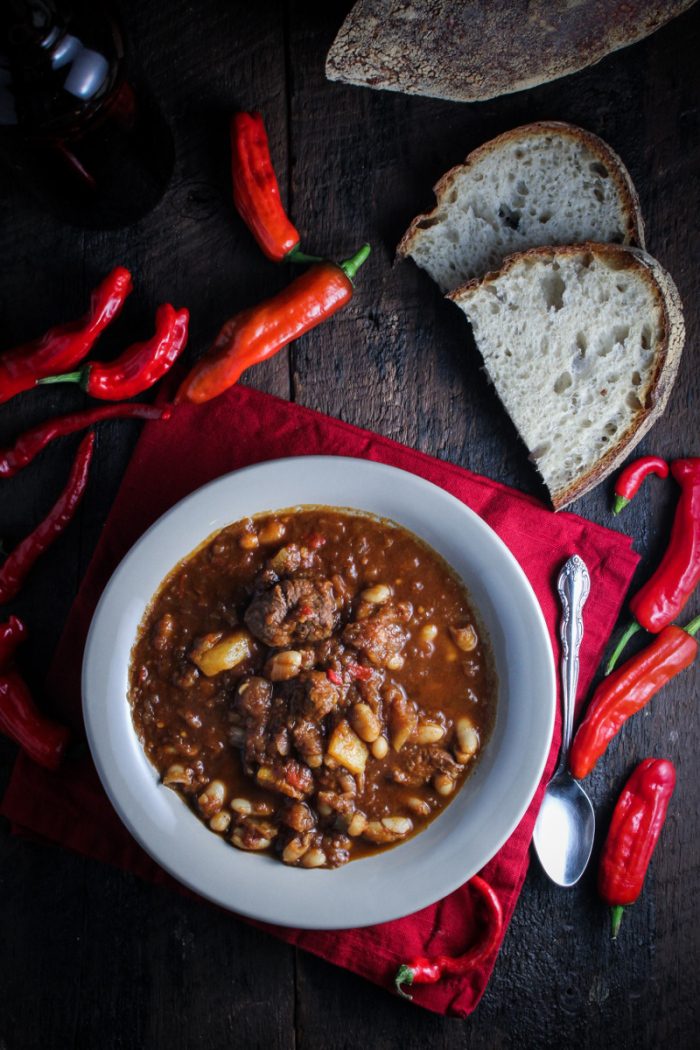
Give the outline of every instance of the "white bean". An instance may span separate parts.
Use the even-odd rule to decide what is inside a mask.
[[[191,784],[193,780],[193,770],[177,763],[170,766],[164,775],[162,783],[166,786],[187,786]]]
[[[454,782],[448,775],[441,773],[437,773],[433,779],[433,785],[438,793],[443,796],[448,796],[454,791]]]
[[[250,815],[252,812],[252,805],[250,801],[242,798],[236,798],[231,801],[230,808],[241,815]]]
[[[198,797],[198,805],[204,816],[208,818],[214,815],[222,808],[225,798],[226,789],[224,784],[220,781],[214,779]]]
[[[380,760],[384,758],[388,752],[388,742],[384,736],[379,736],[371,745],[371,750],[374,757],[378,760]]]
[[[272,544],[278,542],[284,537],[286,530],[284,523],[280,521],[274,520],[264,525],[259,532],[259,542],[264,545]]]
[[[382,818],[381,822],[384,827],[393,834],[404,836],[413,829],[413,825],[410,818],[398,816]]]
[[[415,814],[422,816],[426,816],[430,814],[431,810],[429,803],[416,797],[411,797],[406,800],[406,804]]]
[[[417,727],[414,736],[416,743],[420,745],[424,745],[437,742],[443,738],[445,731],[443,727],[437,724],[429,723],[423,723]]]
[[[314,868],[322,866],[326,863],[326,858],[322,849],[318,848],[314,848],[307,851],[301,859],[300,863],[303,868]]]
[[[473,651],[476,647],[478,643],[478,638],[473,626],[468,625],[463,627],[450,627],[450,632],[455,643],[459,649],[466,652]]]
[[[477,751],[479,744],[479,738],[477,732],[468,718],[462,717],[455,722],[455,727],[457,738],[457,747],[455,751],[456,756],[459,762],[463,763],[469,760]]]
[[[362,834],[368,823],[365,815],[359,811],[356,811],[353,815],[351,820],[347,828],[347,834],[352,837],[356,837]]]
[[[266,675],[271,681],[276,682],[286,681],[298,675],[301,668],[302,660],[302,654],[295,650],[286,650],[275,654],[268,660],[265,666],[265,671]]]
[[[268,848],[271,844],[271,840],[263,838],[257,838],[247,844],[245,842],[245,830],[240,827],[235,827],[231,840],[236,847],[249,851],[259,851]]]
[[[231,821],[231,814],[224,810],[222,810],[210,819],[209,825],[212,830],[216,832],[223,833],[227,831]]]
[[[357,703],[352,708],[349,715],[349,720],[352,727],[359,737],[367,743],[371,743],[377,740],[381,733],[381,723],[370,707],[364,703]]]
[[[360,595],[363,601],[374,604],[385,604],[391,596],[391,591],[389,587],[383,584],[377,584],[362,591]]]
[[[284,863],[290,864],[294,863],[302,858],[309,848],[308,844],[302,838],[294,837],[285,848],[282,854],[282,859]]]

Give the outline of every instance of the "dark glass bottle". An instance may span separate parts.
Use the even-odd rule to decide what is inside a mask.
[[[147,86],[136,77],[127,60],[124,34],[115,16],[103,3],[87,0],[0,0],[0,155],[18,174],[21,181],[51,210],[75,225],[99,228],[126,226],[151,210],[165,191],[174,165],[174,147],[170,132]]]

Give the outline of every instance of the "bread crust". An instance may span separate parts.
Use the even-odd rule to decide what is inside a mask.
[[[611,52],[641,40],[690,7],[696,0],[627,0],[623,3],[596,0],[461,0],[358,0],[344,21],[326,57],[326,78],[366,87],[458,101],[480,101],[531,88],[593,65]]]
[[[411,255],[416,242],[421,236],[420,224],[433,220],[440,211],[448,207],[446,200],[457,177],[467,172],[489,154],[495,154],[511,143],[521,139],[530,139],[553,134],[579,142],[589,149],[609,171],[617,189],[628,228],[623,244],[627,246],[645,248],[644,226],[638,194],[627,169],[620,157],[611,147],[595,134],[567,122],[555,121],[539,121],[509,130],[480,146],[469,154],[463,163],[453,167],[440,178],[433,188],[436,198],[436,204],[432,211],[416,215],[401,240],[396,251],[397,258],[404,258]]]
[[[471,280],[445,296],[459,305],[467,302],[473,290],[493,283],[526,260],[542,261],[591,253],[603,259],[613,260],[615,269],[636,271],[648,283],[661,312],[665,334],[657,356],[646,402],[629,427],[612,446],[587,469],[563,489],[550,493],[554,509],[559,511],[595,487],[620,465],[665,410],[678,370],[685,339],[685,327],[680,296],[672,278],[655,259],[643,250],[615,245],[587,242],[578,245],[536,248],[508,256],[499,271],[490,273],[483,278]]]

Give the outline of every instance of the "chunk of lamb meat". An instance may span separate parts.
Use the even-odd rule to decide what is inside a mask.
[[[272,684],[265,679],[253,676],[240,683],[234,698],[234,709],[243,717],[245,729],[244,746],[245,761],[249,763],[262,761],[270,742],[268,726],[272,702]]]
[[[292,643],[321,641],[331,636],[336,623],[337,613],[331,582],[323,579],[298,578],[283,580],[269,589],[257,593],[245,613],[245,621],[252,634],[270,647],[282,647]]]
[[[407,640],[407,634],[402,624],[411,619],[412,609],[408,602],[395,605],[387,605],[382,607],[374,614],[359,621],[348,623],[341,634],[344,643],[366,654],[375,666],[384,667],[390,666],[392,661],[399,656]]]
[[[436,745],[430,745],[422,748],[414,747],[407,748],[393,757],[392,766],[387,772],[387,777],[399,783],[410,786],[418,786],[431,780],[436,773],[444,773],[455,779],[463,770],[464,766],[457,763],[447,751]]]

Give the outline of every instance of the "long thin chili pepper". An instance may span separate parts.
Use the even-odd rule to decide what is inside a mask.
[[[311,267],[276,296],[235,316],[224,325],[211,348],[197,363],[181,385],[175,397],[175,403],[189,402],[202,403],[225,391],[236,382],[247,368],[272,356],[290,342],[332,315],[352,298],[354,288],[352,279],[370,252],[369,245],[365,245],[354,257],[339,265],[331,262],[322,262]]]
[[[23,622],[13,615],[8,622],[0,625],[0,731],[18,743],[29,757],[52,771],[59,768],[71,737],[68,728],[48,718],[40,713],[25,682],[15,664],[14,655],[18,646],[27,636],[27,629]]]
[[[185,347],[188,334],[189,312],[186,308],[177,311],[169,304],[162,304],[156,312],[156,332],[150,340],[134,344],[113,361],[108,363],[88,362],[78,371],[39,379],[37,384],[48,384],[68,382],[77,383],[91,396],[106,400],[119,400],[131,398],[147,389],[165,375]]]
[[[640,895],[648,866],[664,822],[669,801],[674,789],[676,776],[672,763],[665,759],[647,758],[634,770],[617,803],[601,857],[598,880],[599,895],[612,909],[612,938],[616,939],[625,907],[635,902]]]
[[[700,615],[684,629],[672,624],[667,626],[656,636],[651,644],[603,680],[596,690],[575,736],[570,755],[571,773],[579,780],[588,775],[613,738],[627,719],[646,705],[653,695],[673,677],[693,663],[699,645],[694,636],[700,627]]]
[[[0,605],[15,597],[28,573],[38,559],[66,528],[73,516],[80,502],[85,489],[94,443],[94,432],[90,432],[81,442],[65,488],[47,517],[38,525],[36,529],[17,546],[7,558],[0,569]]]
[[[614,513],[618,515],[637,493],[644,479],[651,473],[655,473],[661,478],[668,478],[669,468],[667,462],[658,456],[645,456],[634,461],[624,468],[618,477],[615,486],[615,499]]]
[[[100,421],[116,418],[159,419],[168,419],[171,413],[170,406],[155,406],[137,403],[128,403],[102,406],[59,416],[45,423],[40,424],[19,436],[13,446],[0,450],[0,478],[10,478],[31,462],[49,443],[57,438],[82,430]]]
[[[88,354],[102,330],[117,316],[133,286],[129,271],[122,267],[116,267],[93,292],[88,312],[80,319],[52,328],[41,337],[31,342],[7,351],[0,355],[0,404],[18,393],[32,388],[38,379],[72,368]]]
[[[234,114],[230,124],[232,161],[233,199],[238,211],[267,257],[277,263],[291,254],[299,246],[300,236],[286,214],[281,202],[278,182],[271,161],[268,141],[263,121],[259,112]]]
[[[476,968],[496,951],[500,942],[503,925],[502,909],[497,896],[491,886],[479,876],[474,876],[468,884],[480,893],[487,917],[487,921],[480,938],[460,957],[439,956],[432,960],[424,957],[417,957],[409,963],[400,966],[395,977],[395,985],[398,992],[403,998],[412,999],[401,987],[405,984],[434,983],[443,976],[462,976]]]
[[[641,627],[656,634],[679,615],[700,580],[700,456],[672,461],[671,473],[682,489],[676,510],[669,545],[660,565],[650,579],[630,601],[629,606],[635,620],[624,633],[607,666],[609,674],[630,637]]]

